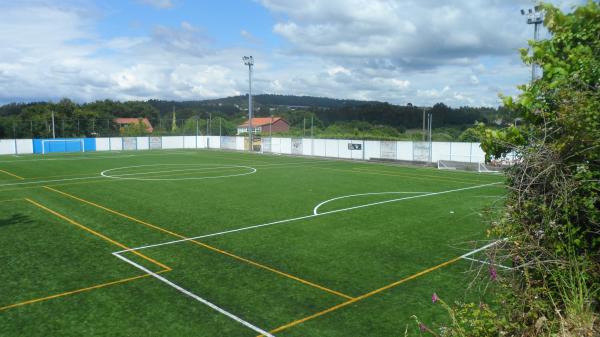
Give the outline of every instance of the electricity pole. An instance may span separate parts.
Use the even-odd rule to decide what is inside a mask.
[[[52,138],[55,138],[55,126],[54,111],[51,112],[52,126]]]
[[[244,56],[243,59],[244,64],[248,66],[249,85],[248,102],[248,132],[250,145],[248,150],[253,151],[253,138],[252,117],[253,113],[252,108],[252,71],[254,64],[253,56]]]
[[[429,112],[428,115],[428,129],[429,147],[429,162],[432,162],[432,117],[433,117],[431,112]]]
[[[539,35],[539,27],[543,22],[543,14],[541,11],[541,6],[537,5],[533,9],[529,8],[526,12],[524,9],[521,9],[521,15],[527,16],[527,24],[534,24],[534,42],[538,41]],[[532,66],[531,73],[531,82],[534,82],[536,78],[536,64],[532,61],[531,68]]]
[[[303,138],[305,137],[306,119],[307,118],[303,117]]]
[[[424,142],[426,135],[425,137],[425,132],[426,114],[426,108],[423,107],[422,116],[422,138]]]

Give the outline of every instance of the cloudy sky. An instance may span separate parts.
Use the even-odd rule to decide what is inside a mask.
[[[388,101],[397,104],[429,105],[440,101],[452,106],[471,105],[498,105],[498,93],[514,95],[518,84],[527,82],[531,73],[518,59],[518,48],[525,47],[533,28],[527,25],[518,10],[533,6],[533,1],[523,0],[234,0],[210,1],[186,0],[62,0],[0,0],[0,104],[16,101],[55,100],[65,97],[81,102],[103,99],[131,100],[158,99],[193,100],[245,94],[248,86],[247,71],[240,58],[247,54],[255,57],[254,92]],[[556,4],[567,10],[579,0],[555,0]]]

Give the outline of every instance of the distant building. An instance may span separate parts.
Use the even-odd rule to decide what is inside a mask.
[[[256,134],[259,133],[263,133],[267,134],[270,132],[274,133],[279,132],[284,132],[289,131],[289,126],[288,122],[284,120],[280,117],[268,117],[264,118],[252,118],[252,132]],[[248,121],[247,121],[237,127],[237,135],[248,132],[249,125]]]
[[[145,131],[149,133],[153,133],[153,128],[150,122],[147,118],[116,118],[112,121],[120,126],[118,127],[122,127],[130,125],[135,125],[141,122],[145,127]]]

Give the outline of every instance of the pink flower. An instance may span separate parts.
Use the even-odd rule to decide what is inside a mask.
[[[493,266],[491,266],[489,270],[491,280],[494,281],[497,279],[497,271],[495,267]]]
[[[433,303],[436,303],[439,299],[439,298],[436,293],[433,293],[431,299]]]
[[[425,324],[421,323],[419,323],[419,329],[421,332],[425,332],[429,330],[428,329]]]

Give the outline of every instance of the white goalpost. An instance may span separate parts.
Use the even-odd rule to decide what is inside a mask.
[[[45,139],[41,141],[42,149],[42,154],[46,154],[52,152],[85,152],[85,146],[84,139],[62,139],[58,140],[54,139]],[[50,151],[51,144],[63,144],[65,150],[57,151]]]
[[[475,171],[481,173],[502,173],[502,167],[481,162],[467,162],[444,160],[438,160],[437,167],[438,169],[447,170]]]
[[[500,166],[489,165],[484,163],[478,163],[478,172],[483,173],[501,173],[502,171],[502,167]]]

